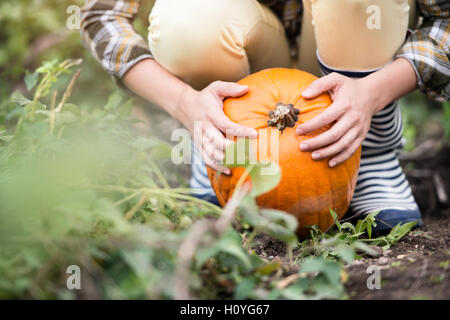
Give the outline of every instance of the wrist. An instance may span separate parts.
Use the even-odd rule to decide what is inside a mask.
[[[196,96],[200,93],[198,91],[187,85],[181,89],[173,109],[174,111],[173,116],[177,118],[185,127],[189,129],[193,121],[193,116],[195,105]]]
[[[410,63],[405,58],[399,58],[390,64],[366,77],[361,80],[368,89],[367,89],[373,96],[375,103],[376,111],[380,111],[387,105],[407,94],[411,92],[417,88],[417,78],[414,70]]]
[[[367,105],[370,109],[371,115],[373,115],[380,111],[387,105],[392,101],[396,99],[394,97],[391,101],[391,97],[390,94],[386,92],[386,88],[384,88],[384,83],[380,83],[377,78],[376,80],[370,76],[365,77],[359,80],[363,88],[362,91],[368,101]]]

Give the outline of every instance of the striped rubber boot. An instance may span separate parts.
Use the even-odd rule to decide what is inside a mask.
[[[404,144],[402,117],[398,101],[394,101],[373,116],[370,129],[362,145],[362,156],[359,174],[354,195],[350,205],[353,215],[360,217],[378,211],[377,219],[377,226],[374,230],[380,232],[388,231],[398,224],[414,221],[418,221],[418,226],[422,225],[421,214],[399,162],[398,154]],[[363,78],[372,72],[358,72],[335,70],[328,67],[319,59],[322,75],[326,75],[332,72],[336,72],[352,78]]]

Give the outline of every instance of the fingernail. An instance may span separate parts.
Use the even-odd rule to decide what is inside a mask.
[[[302,135],[304,133],[302,129],[301,129],[299,126],[296,130],[297,135]]]
[[[316,152],[314,152],[313,154],[312,152],[312,157],[314,160],[318,160],[320,158],[320,154]]]
[[[313,93],[311,89],[307,88],[309,89],[307,89],[304,91],[303,91],[302,95],[305,96],[309,96],[313,94],[311,93]]]
[[[253,138],[251,139],[257,138],[258,135],[256,130],[250,130],[249,133],[249,138]]]
[[[224,174],[226,175],[230,175],[231,174],[231,170],[229,168],[225,168],[223,171]]]
[[[334,161],[330,161],[329,164],[330,167],[335,167],[336,166],[336,162]]]
[[[300,149],[303,151],[307,150],[308,148],[308,144],[304,143],[301,143],[300,145]]]

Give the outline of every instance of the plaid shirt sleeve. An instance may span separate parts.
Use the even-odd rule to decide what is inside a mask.
[[[123,77],[130,68],[140,61],[147,58],[153,58],[144,39],[134,30],[132,23],[140,7],[141,0],[86,0],[86,3],[82,10],[81,31],[84,43],[94,56],[110,74],[119,79]]]
[[[424,18],[423,24],[409,36],[406,42],[397,54],[397,58],[402,57],[407,59],[414,68],[418,79],[418,84],[419,88],[422,92],[426,93],[428,97],[439,101],[450,100],[450,41],[449,32],[450,34],[450,1],[446,0],[418,0],[419,9]]]

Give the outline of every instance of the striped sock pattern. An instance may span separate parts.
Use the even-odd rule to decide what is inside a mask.
[[[354,195],[350,205],[351,209],[355,215],[363,215],[378,211],[388,210],[409,211],[413,211],[420,212],[412,193],[410,186],[400,165],[398,158],[398,153],[404,144],[402,116],[397,100],[373,116],[370,129],[362,145],[362,156],[358,178]],[[319,59],[322,75],[326,75],[332,72],[337,72],[353,78],[361,78],[366,76],[372,72],[337,71],[325,66]]]

